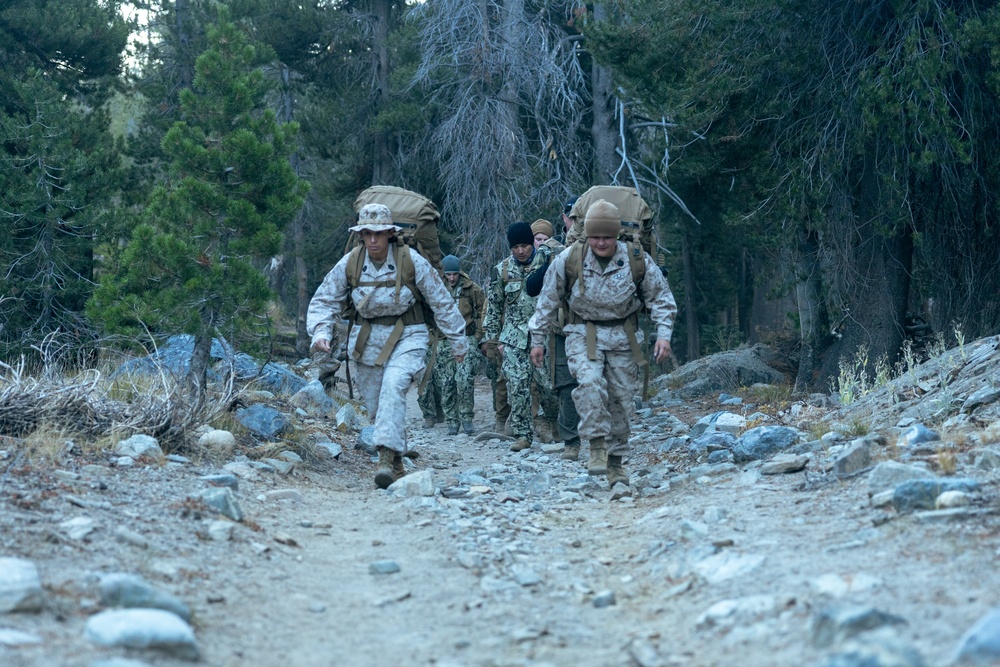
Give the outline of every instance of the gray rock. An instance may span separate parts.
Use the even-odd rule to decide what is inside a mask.
[[[377,452],[376,446],[374,442],[374,426],[365,426],[360,430],[355,448],[363,451],[371,455],[375,455]]]
[[[823,610],[813,617],[810,628],[811,640],[815,647],[824,648],[840,643],[863,632],[890,625],[906,625],[905,619],[870,607],[830,607]]]
[[[89,663],[87,667],[150,667],[149,663],[125,658],[114,657],[113,658],[97,660]]]
[[[199,447],[215,450],[231,451],[236,446],[236,440],[234,435],[228,430],[214,429],[203,434],[199,438],[198,443]]]
[[[716,431],[712,431],[703,434],[691,440],[687,444],[687,448],[691,455],[700,458],[712,452],[722,450],[732,450],[737,443],[737,437],[730,433]]]
[[[238,479],[235,475],[229,474],[215,474],[211,475],[205,475],[199,478],[216,487],[227,487],[237,491],[239,486]]]
[[[42,639],[36,635],[20,631],[10,628],[4,628],[0,627],[0,646],[15,647],[33,645],[41,643]]]
[[[771,595],[753,595],[740,598],[723,600],[714,604],[699,616],[695,624],[696,628],[702,630],[718,627],[728,627],[751,624],[770,614],[775,612],[777,604],[776,598]]]
[[[970,412],[981,406],[996,402],[1000,397],[1000,386],[987,385],[972,393],[962,404],[961,410],[966,413]]]
[[[335,426],[337,431],[343,433],[350,433],[354,428],[358,418],[357,413],[354,407],[351,403],[346,403],[338,410],[335,416]]]
[[[193,497],[202,501],[210,508],[227,517],[237,522],[242,521],[243,517],[242,511],[232,490],[227,487],[212,487],[214,488],[204,489],[196,493]]]
[[[388,487],[387,491],[391,494],[398,497],[433,497],[436,493],[436,489],[432,470],[422,470],[417,472],[407,475],[396,481]]]
[[[91,517],[75,517],[59,524],[60,528],[66,536],[73,540],[82,540],[85,538],[97,528],[96,522]]]
[[[191,660],[199,660],[200,654],[194,632],[189,625],[173,613],[156,609],[125,609],[103,611],[89,618],[85,624],[84,635],[88,640],[100,645],[115,646],[136,649],[158,649],[180,658]]]
[[[890,628],[883,628],[860,636],[853,640],[847,641],[839,651],[822,663],[820,667],[926,667],[926,663],[919,651],[896,636]]]
[[[961,491],[969,493],[978,491],[980,487],[974,480],[961,478],[949,478],[947,479],[919,479],[906,481],[896,486],[893,495],[893,505],[897,512],[904,513],[920,509],[929,510],[934,508],[937,497],[947,491]]]
[[[379,575],[392,574],[400,572],[400,565],[395,561],[386,559],[372,562],[369,566],[369,574]]]
[[[715,464],[729,462],[733,462],[734,458],[732,451],[728,449],[714,450],[708,455],[707,462],[709,464]]]
[[[18,558],[4,557],[0,559],[0,613],[11,612],[36,612],[42,610],[43,600],[43,592],[37,568],[32,561]]]
[[[927,479],[935,476],[925,468],[920,466],[903,464],[895,461],[884,461],[876,465],[868,475],[868,492],[870,496],[893,489],[904,481],[915,479]]]
[[[289,400],[290,404],[305,411],[310,417],[323,417],[329,414],[335,407],[335,403],[326,393],[325,389],[320,381],[315,380],[308,383],[296,392]]]
[[[692,438],[696,438],[708,432],[712,432],[716,430],[714,427],[715,423],[722,414],[724,414],[724,411],[719,411],[700,418],[691,428],[689,434]]]
[[[994,607],[969,628],[959,641],[952,663],[957,666],[978,666],[995,665],[1000,663],[1000,607]]]
[[[974,467],[979,470],[995,470],[1000,468],[1000,452],[994,449],[988,448],[980,451],[975,457]]]
[[[511,572],[516,582],[523,587],[533,586],[541,583],[542,579],[534,569],[530,566],[525,564],[518,563],[511,566]]]
[[[323,450],[329,454],[332,458],[337,459],[342,454],[343,450],[340,444],[324,438],[325,439],[318,439],[315,443],[316,447]]]
[[[270,439],[287,432],[291,430],[291,423],[285,415],[276,409],[260,404],[255,404],[245,408],[241,408],[236,411],[235,416],[236,420],[257,436]]]
[[[897,445],[903,447],[911,447],[915,445],[931,442],[940,441],[940,436],[937,432],[927,428],[921,424],[917,423],[910,426],[902,431],[897,440]]]
[[[119,441],[114,450],[115,455],[126,456],[137,459],[143,456],[147,456],[157,460],[163,457],[163,452],[156,439],[148,435],[136,434],[124,440]]]
[[[760,467],[760,473],[763,475],[772,475],[792,473],[802,471],[807,465],[809,460],[809,456],[785,453],[777,455]]]
[[[616,605],[616,597],[614,592],[610,590],[605,590],[594,595],[592,602],[593,606],[597,608],[604,608]]]
[[[688,398],[726,391],[733,391],[742,386],[749,386],[756,383],[773,384],[787,384],[789,379],[786,375],[768,364],[779,361],[778,356],[767,346],[758,344],[750,348],[743,348],[718,353],[688,362],[672,373],[653,379],[653,384],[661,389],[676,388],[671,391],[681,398]]]
[[[191,622],[191,613],[189,608],[183,601],[168,593],[157,589],[138,576],[125,573],[112,573],[102,577],[100,581],[101,601],[104,606],[114,608],[146,608],[161,609],[175,614],[186,622]]]
[[[858,438],[853,441],[841,452],[833,459],[833,471],[839,477],[845,477],[860,471],[871,465],[872,459],[871,448],[868,441],[862,438]]]
[[[787,449],[798,442],[799,436],[799,431],[790,427],[780,426],[761,426],[749,430],[740,437],[732,449],[735,461],[739,463],[766,458],[775,453]]]

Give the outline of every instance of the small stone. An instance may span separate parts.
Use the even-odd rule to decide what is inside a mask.
[[[96,524],[94,520],[88,517],[76,517],[58,524],[60,528],[70,539],[77,540],[82,540],[96,529]]]
[[[971,502],[971,497],[966,493],[956,490],[942,492],[935,500],[935,510],[948,509],[968,506]]]
[[[197,660],[200,654],[193,631],[189,625],[173,613],[157,609],[116,609],[103,611],[88,619],[85,626],[84,634],[87,639],[99,645],[141,649],[159,649],[184,659]]]
[[[369,574],[379,575],[392,574],[400,572],[400,567],[398,563],[393,560],[381,560],[370,563],[369,567]]]
[[[101,601],[105,607],[118,608],[135,608],[160,609],[173,613],[186,622],[190,622],[191,614],[190,610],[184,602],[169,593],[158,590],[138,576],[125,573],[113,573],[103,576],[100,581]]]
[[[616,597],[614,592],[610,590],[605,590],[594,595],[592,602],[594,607],[599,608],[604,608],[616,605]]]
[[[191,497],[201,500],[209,507],[223,515],[235,521],[242,521],[243,517],[242,511],[232,490],[226,486],[219,488],[204,489]]]
[[[217,541],[231,541],[235,529],[235,525],[232,521],[222,520],[215,520],[210,522],[207,529],[207,533],[210,538]]]
[[[35,635],[23,632],[10,628],[0,628],[0,646],[14,647],[32,645],[41,643],[41,638]]]
[[[263,494],[264,499],[268,501],[288,501],[300,503],[304,500],[302,495],[297,489],[276,489]]]
[[[773,475],[794,473],[802,471],[807,465],[809,461],[809,457],[805,455],[789,454],[778,454],[765,464],[761,466],[760,471],[761,475]]]
[[[157,439],[147,435],[137,434],[127,439],[119,441],[113,451],[117,455],[136,459],[146,456],[158,460],[163,458],[164,454],[158,443]]]
[[[38,576],[38,569],[32,561],[21,558],[0,558],[0,613],[12,611],[42,611],[42,583]]]

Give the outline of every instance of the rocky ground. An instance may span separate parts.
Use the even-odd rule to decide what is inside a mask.
[[[334,419],[293,417],[342,448],[339,457],[287,462],[276,446],[267,458],[241,440],[226,457],[138,458],[129,466],[119,453],[56,446],[49,457],[27,456],[16,439],[0,441],[0,612],[0,665],[11,667],[185,665],[193,658],[210,666],[543,666],[773,665],[881,666],[1000,664],[997,600],[1000,520],[996,514],[1000,429],[992,429],[998,341],[990,339],[929,364],[841,409],[829,396],[794,401],[767,386],[689,398],[669,375],[654,384],[660,391],[636,413],[630,494],[586,476],[584,462],[563,461],[555,444],[514,454],[503,440],[422,428],[413,395],[408,428],[421,457],[408,462],[413,472],[386,492],[373,488],[371,455],[355,448],[357,430],[336,431]],[[484,384],[478,387],[476,426],[482,431],[493,422]],[[167,608],[158,615],[112,619],[114,606]]]

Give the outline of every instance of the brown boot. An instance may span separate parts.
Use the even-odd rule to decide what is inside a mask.
[[[510,447],[510,451],[517,452],[527,449],[530,449],[532,445],[532,441],[526,437],[520,437],[515,440]]]
[[[592,476],[597,476],[606,475],[608,471],[608,455],[604,437],[597,437],[590,440],[589,445],[589,451],[588,474]]]
[[[580,447],[579,441],[577,443],[570,445],[566,445],[561,455],[562,459],[575,461],[579,459]]]
[[[620,483],[625,485],[629,485],[629,477],[622,465],[622,456],[610,454],[607,457],[607,474],[609,487],[614,487],[614,485]]]
[[[394,481],[403,478],[407,473],[404,465],[403,456],[405,455],[395,451],[391,467],[394,478]]]
[[[376,486],[381,489],[387,489],[396,479],[395,474],[393,469],[397,453],[386,447],[378,446],[379,459],[378,468],[374,478]],[[400,464],[402,462],[400,455]]]

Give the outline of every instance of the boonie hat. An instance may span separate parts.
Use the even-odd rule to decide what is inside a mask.
[[[390,230],[401,231],[401,228],[393,224],[390,210],[387,206],[380,204],[366,204],[358,211],[358,220],[356,224],[348,229],[353,232],[359,232],[366,229],[376,232]]]

